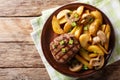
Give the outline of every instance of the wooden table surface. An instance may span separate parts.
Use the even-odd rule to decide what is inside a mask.
[[[39,55],[31,38],[30,34],[32,31],[32,29],[30,24],[30,20],[36,17],[41,15],[41,11],[61,5],[74,1],[76,0],[0,0],[0,80],[50,80],[49,76],[43,64]],[[120,80],[120,61],[117,62],[107,67],[103,70],[103,73],[95,80]]]

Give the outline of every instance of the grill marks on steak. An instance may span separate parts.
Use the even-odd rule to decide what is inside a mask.
[[[61,35],[55,38],[50,44],[50,49],[53,56],[57,62],[61,63],[65,63],[69,61],[70,59],[74,57],[75,53],[77,53],[79,51],[80,47],[79,43],[75,38],[73,35],[69,34],[65,34]],[[73,40],[73,43],[71,44],[69,44],[70,39],[71,40]],[[63,43],[61,46],[60,42],[63,41]],[[62,49],[66,50],[63,52]]]

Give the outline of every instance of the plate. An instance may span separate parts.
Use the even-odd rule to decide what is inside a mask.
[[[43,52],[44,55],[49,64],[56,70],[61,73],[68,76],[74,77],[83,78],[91,76],[100,70],[88,70],[81,72],[76,72],[78,73],[72,72],[68,69],[68,65],[61,65],[60,63],[56,62],[52,55],[51,51],[50,50],[50,46],[49,48],[50,43],[54,38],[58,36],[58,34],[55,34],[53,31],[51,22],[52,22],[53,15],[57,15],[61,10],[66,9],[74,10],[78,8],[78,7],[82,5],[83,6],[87,9],[91,10],[92,11],[97,10],[101,12],[103,17],[103,23],[105,23],[109,24],[111,28],[111,32],[109,46],[109,53],[106,57],[105,55],[105,63],[102,69],[104,68],[104,67],[108,62],[108,60],[112,53],[114,47],[115,41],[115,36],[113,27],[111,23],[105,14],[101,11],[99,9],[87,4],[79,3],[70,3],[72,4],[68,4],[61,7],[52,13],[45,23],[42,31],[41,38],[41,45]]]

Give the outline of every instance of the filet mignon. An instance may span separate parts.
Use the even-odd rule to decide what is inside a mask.
[[[50,44],[50,49],[53,56],[56,61],[60,63],[67,63],[70,59],[74,57],[75,54],[79,51],[80,47],[80,45],[78,41],[74,36],[75,35],[69,34],[65,33],[67,34],[63,34],[55,38]]]

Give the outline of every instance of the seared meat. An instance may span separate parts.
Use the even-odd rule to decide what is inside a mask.
[[[80,48],[80,44],[79,43],[73,35],[69,34],[63,34],[59,36],[54,39],[50,44],[50,49],[53,56],[56,61],[60,63],[67,63],[70,59],[74,57],[74,55],[78,52]]]

